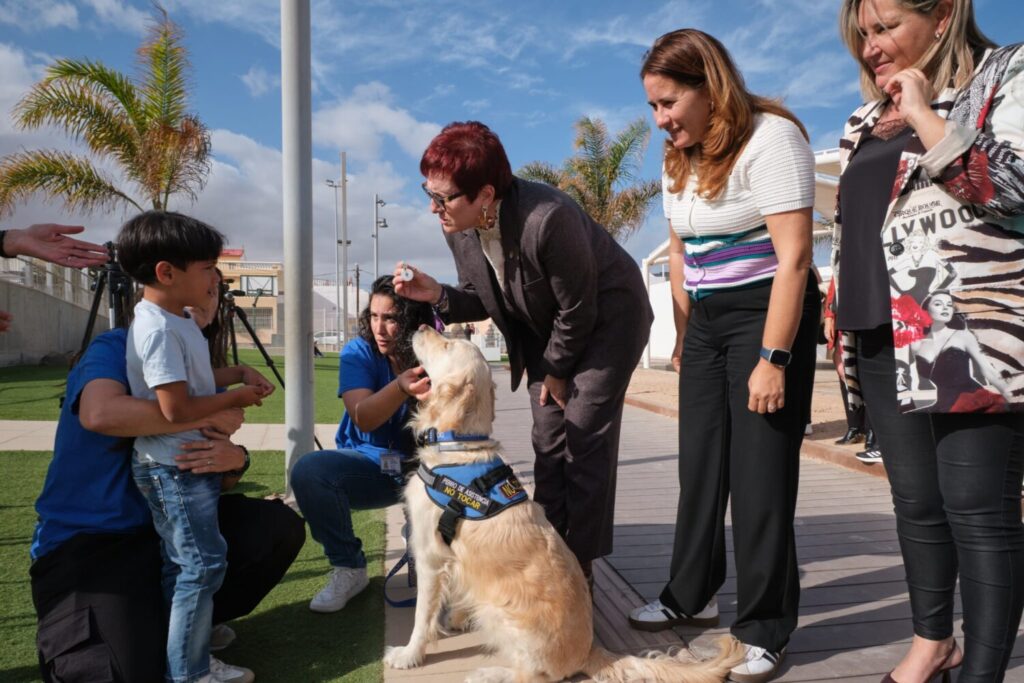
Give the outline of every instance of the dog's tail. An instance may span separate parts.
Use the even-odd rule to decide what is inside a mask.
[[[744,651],[741,642],[730,636],[724,636],[717,641],[719,652],[714,658],[702,661],[695,660],[687,649],[680,650],[674,654],[650,653],[643,657],[613,654],[597,646],[593,647],[583,670],[588,675],[600,683],[634,683],[641,681],[656,683],[722,683],[732,667],[743,661]]]

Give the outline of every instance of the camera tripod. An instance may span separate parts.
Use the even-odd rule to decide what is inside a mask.
[[[85,331],[80,348],[76,357],[81,357],[85,352],[92,337],[105,288],[109,290],[108,315],[111,330],[120,327],[128,328],[133,302],[133,287],[131,278],[122,270],[114,255],[114,244],[108,241],[105,245],[111,255],[110,259],[97,271],[93,271],[95,281],[93,285],[94,293]]]
[[[272,358],[258,337],[244,310],[236,304],[234,300],[235,296],[245,296],[246,292],[239,290],[230,290],[225,288],[222,295],[226,305],[229,340],[234,365],[239,365],[237,341],[234,323],[235,319],[240,321],[257,349],[260,353],[265,363],[280,384],[282,391],[285,391],[285,383]],[[314,431],[313,439],[316,446],[319,450],[324,450]]]

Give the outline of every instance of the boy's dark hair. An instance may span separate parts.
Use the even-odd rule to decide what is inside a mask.
[[[142,285],[151,285],[156,282],[155,267],[158,262],[165,261],[184,271],[192,262],[217,260],[224,246],[224,238],[222,234],[202,221],[176,212],[154,210],[144,212],[128,220],[120,230],[116,245],[116,256],[123,270]]]

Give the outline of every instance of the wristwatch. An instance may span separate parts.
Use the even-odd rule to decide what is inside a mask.
[[[237,446],[242,449],[244,453],[244,462],[242,467],[238,469],[225,472],[226,475],[230,476],[241,477],[249,468],[251,463],[250,459],[250,455],[246,447],[239,445]]]
[[[789,350],[781,349],[772,349],[761,347],[759,355],[770,363],[778,367],[783,368],[787,367],[790,363],[792,359],[792,354]]]

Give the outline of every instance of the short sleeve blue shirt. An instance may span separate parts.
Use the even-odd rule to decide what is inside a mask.
[[[374,392],[379,391],[396,378],[387,359],[370,346],[363,338],[359,337],[347,343],[341,352],[338,397],[353,389],[368,389]],[[381,453],[389,449],[400,450],[403,444],[402,434],[408,414],[408,407],[404,403],[389,420],[372,432],[365,432],[359,429],[346,412],[341,421],[336,436],[336,444],[339,449],[354,449],[376,462],[380,462]]]
[[[153,526],[148,506],[134,484],[130,467],[132,439],[107,436],[83,428],[78,416],[81,393],[89,382],[99,379],[114,380],[128,387],[125,358],[126,348],[126,330],[118,329],[101,334],[94,339],[79,362],[68,376],[65,399],[58,422],[53,457],[40,495],[36,502],[38,520],[30,552],[33,559],[41,557],[78,533],[120,533],[137,531]]]

